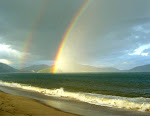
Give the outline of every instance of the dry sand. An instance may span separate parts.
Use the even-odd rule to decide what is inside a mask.
[[[0,92],[0,116],[77,116],[69,113],[67,113],[63,112],[47,106],[38,102],[38,101],[31,99],[27,98],[14,95],[7,94],[2,92]]]

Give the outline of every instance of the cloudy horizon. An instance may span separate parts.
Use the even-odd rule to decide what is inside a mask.
[[[123,1],[119,0],[91,0],[91,3],[85,11],[80,17],[74,28],[71,32],[65,44],[63,51],[63,55],[65,60],[72,61],[77,63],[89,65],[99,67],[112,67],[124,70],[133,68],[133,67],[141,65],[150,64],[150,37],[150,6],[149,8],[150,0],[127,0]],[[2,62],[11,65],[11,66],[19,68],[24,53],[26,57],[25,66],[36,64],[53,64],[59,47],[63,36],[68,28],[71,21],[78,11],[87,0],[42,0],[28,0],[24,1],[16,0],[12,1],[8,0],[1,0],[0,3],[0,47],[0,62]],[[27,43],[27,39],[30,33],[32,33],[32,40],[27,50],[24,49],[24,47]],[[46,1],[49,1],[42,12],[41,14],[41,10]],[[35,22],[36,27],[32,28]],[[38,20],[37,17],[41,17]]]

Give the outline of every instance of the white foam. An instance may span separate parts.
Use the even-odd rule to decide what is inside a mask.
[[[142,98],[144,97],[133,98],[121,97],[117,96],[105,95],[98,94],[86,93],[68,92],[63,90],[63,88],[57,89],[48,89],[42,88],[31,86],[24,84],[6,82],[0,81],[0,85],[5,86],[20,88],[22,89],[35,91],[46,95],[52,95],[62,97],[66,97],[74,99],[85,102],[92,104],[104,106],[120,108],[127,109],[142,111],[146,111],[150,112],[150,98]]]

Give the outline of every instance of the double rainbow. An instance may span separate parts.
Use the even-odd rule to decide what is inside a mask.
[[[57,53],[55,58],[55,62],[52,69],[52,73],[56,73],[58,68],[58,66],[60,62],[62,56],[62,52],[65,45],[66,41],[68,38],[70,34],[75,27],[81,17],[84,13],[85,11],[88,7],[91,2],[91,0],[86,0],[82,6],[72,20],[63,37],[62,36],[62,41],[60,45]]]
[[[62,41],[60,45],[57,53],[55,58],[55,62],[52,68],[52,72],[55,73],[56,73],[57,69],[58,69],[58,65],[61,58],[63,49],[65,45],[66,41],[69,37],[70,34],[75,27],[81,17],[84,13],[85,11],[88,7],[92,0],[85,0],[84,4],[82,6],[78,11],[72,20],[63,37],[62,36]],[[35,21],[34,21],[32,26],[31,29],[31,30],[28,35],[24,46],[23,49],[24,52],[23,53],[22,58],[21,56],[20,68],[21,70],[24,66],[24,64],[27,60],[28,52],[31,46],[31,42],[33,41],[33,37],[35,32],[35,30],[37,27],[41,19],[42,15],[43,15],[46,8],[47,8],[48,2],[51,0],[45,0],[44,3],[40,9],[40,11],[39,11]]]

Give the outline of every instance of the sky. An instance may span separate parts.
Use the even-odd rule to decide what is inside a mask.
[[[133,68],[133,67],[141,65],[150,64],[150,6],[149,8],[150,0],[91,0],[90,4],[82,14],[78,20],[75,26],[69,35],[66,42],[64,47],[63,52],[64,59],[82,64],[90,65],[98,67],[113,67],[124,70]],[[62,38],[74,17],[78,11],[83,5],[87,0],[12,0],[14,1],[6,0],[1,0],[0,3],[0,62],[2,62],[18,68],[23,61],[25,66],[36,64],[50,64],[54,63],[54,60],[62,40]]]

